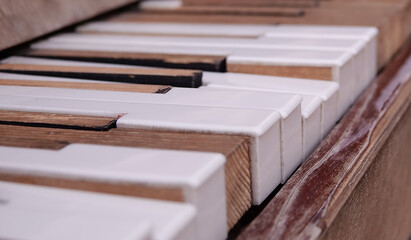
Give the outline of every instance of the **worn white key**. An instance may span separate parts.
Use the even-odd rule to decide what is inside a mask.
[[[348,51],[353,55],[352,66],[356,84],[354,90],[357,96],[365,87],[369,82],[368,73],[369,62],[367,64],[366,53],[366,47],[367,41],[363,39],[316,38],[288,37],[261,37],[257,39],[237,38],[216,38],[208,37],[154,36],[134,36],[90,34],[61,34],[48,39],[52,42],[59,42],[98,43],[105,44],[138,45],[151,45],[185,47],[196,47],[201,48],[210,47],[216,50],[224,50],[231,51],[235,49],[282,49],[305,50],[330,51]],[[377,59],[373,59],[375,65]]]
[[[323,103],[322,99],[318,96],[314,95],[307,95],[301,94],[302,99],[301,106],[301,114],[302,120],[300,120],[302,124],[302,145],[303,159],[306,159],[309,155],[321,141],[322,137],[321,133],[322,131],[322,111]],[[211,85],[201,87],[201,89],[234,89],[238,91],[242,91],[247,88],[242,89],[238,87],[230,88],[230,86],[215,86]],[[283,151],[293,151],[291,150],[299,147],[296,142],[284,141],[283,144],[284,148],[288,148],[288,150]],[[252,89],[249,91],[254,91],[258,94],[263,94],[267,92],[279,93],[272,90]],[[287,167],[288,163],[286,159],[284,159],[284,168],[293,171],[291,168]]]
[[[245,48],[260,48],[264,49],[277,48],[290,48],[301,49],[324,50],[339,50],[357,52],[365,45],[365,40],[359,39],[332,39],[314,38],[306,39],[299,37],[268,37],[264,36],[256,39],[243,38],[203,37],[169,36],[129,36],[131,35],[89,34],[68,33],[57,35],[47,39],[54,42],[68,42],[91,43],[120,44],[130,45],[131,44],[152,44],[180,46],[205,47],[207,46],[214,47]]]
[[[285,48],[295,46],[302,49],[329,50],[349,51],[353,56],[352,63],[356,86],[352,90],[356,92],[357,97],[375,75],[377,73],[370,73],[374,70],[370,68],[372,64],[377,65],[377,59],[367,59],[368,40],[362,38],[358,39],[352,38],[323,38],[314,36],[309,38],[305,37],[291,36],[293,37],[283,36],[274,36],[268,37],[262,37],[257,40],[266,44],[274,44]]]
[[[314,95],[310,95],[302,94],[303,99],[301,109],[302,109],[303,143],[303,156],[305,160],[315,149],[321,142],[322,138],[321,132],[322,120],[322,112],[324,105],[321,97]]]
[[[349,39],[363,40],[366,42],[365,53],[359,55],[366,55],[366,63],[368,67],[362,69],[368,82],[374,78],[377,72],[377,36],[378,32],[377,28],[373,27],[345,26],[331,26],[309,25],[256,25],[234,24],[201,24],[179,23],[133,23],[99,22],[93,22],[79,27],[76,31],[93,32],[143,34],[181,35],[198,36],[243,37],[252,37],[256,38],[265,36],[268,37],[294,37],[306,39],[330,39],[351,40]]]
[[[225,134],[238,134],[250,136],[251,144],[251,163],[253,203],[260,204],[265,198],[281,181],[280,127],[281,115],[277,111],[215,107],[173,105],[108,101],[100,101],[69,99],[47,98],[0,95],[0,109],[9,110],[60,113],[83,115],[120,117],[117,121],[117,127],[124,128],[161,129],[167,130],[203,132]]]
[[[129,197],[123,197],[111,195],[38,186],[6,182],[0,182],[0,235],[1,239],[28,239],[33,240],[40,239],[44,240],[51,239],[80,239],[122,239],[126,240],[137,239],[195,239],[195,232],[194,219],[196,212],[192,205],[180,203]],[[28,149],[8,148],[17,151],[23,151]]]
[[[294,36],[309,39],[313,38],[334,39],[361,39],[366,41],[365,53],[367,66],[363,69],[363,71],[367,73],[365,78],[367,82],[366,81],[367,86],[371,80],[377,75],[377,41],[378,29],[375,27],[347,26],[332,26],[310,25],[304,25],[280,24],[282,25],[277,25],[274,31],[267,32],[266,36],[271,37],[288,36],[286,37]]]
[[[33,45],[34,48],[48,48],[55,49],[78,50],[118,51],[129,51],[159,53],[188,54],[197,54],[201,51],[204,54],[208,54],[227,55],[227,63],[233,65],[279,66],[285,65],[290,66],[325,67],[332,69],[332,80],[338,82],[341,88],[340,93],[340,115],[345,112],[357,96],[357,92],[351,89],[358,89],[358,85],[354,76],[352,60],[352,54],[348,52],[336,51],[293,50],[287,49],[272,49],[268,50],[256,49],[236,49],[224,48],[219,52],[214,48],[207,47],[207,49],[202,48],[182,47],[153,46],[105,44],[98,44],[60,43],[47,41],[45,42]],[[207,52],[208,48],[211,52]]]
[[[330,131],[339,119],[339,85],[333,82],[291,78],[268,76],[255,75],[251,74],[227,73],[221,73],[203,72],[203,84],[208,87],[223,88],[245,90],[270,91],[307,95],[313,95],[318,96],[323,100],[321,118],[321,133],[322,139]]]
[[[176,9],[182,6],[184,6],[183,5],[182,1],[178,0],[152,0],[148,1],[144,1],[139,4],[139,9]]]
[[[237,108],[271,110],[279,111],[282,117],[280,124],[281,134],[281,155],[282,181],[284,182],[303,160],[301,109],[301,97],[294,94],[277,93],[269,92],[243,91],[224,89],[196,89],[174,88],[165,94],[153,94],[126,92],[66,89],[39,87],[0,86],[0,94],[7,95],[12,95],[71,99],[105,101],[114,101],[144,103],[172,104],[198,106]]]
[[[302,161],[302,146],[299,142],[302,137],[300,117],[300,97],[294,95],[265,93],[257,93],[253,91],[236,91],[226,90],[222,91],[178,88],[174,88],[164,95],[120,92],[77,90],[18,87],[9,87],[5,86],[0,89],[0,94],[34,96],[72,99],[121,101],[145,103],[176,104],[182,105],[205,106],[274,110],[280,111],[282,118],[281,125],[282,139],[281,157],[282,161],[282,181],[285,181],[289,176]],[[44,64],[61,66],[65,65],[74,66],[81,66],[83,62],[34,58],[18,57],[11,57],[3,60],[4,63],[33,64]],[[132,66],[111,64],[87,63],[87,66],[99,67],[106,66],[134,67]],[[297,150],[301,148],[301,154]]]
[[[0,153],[3,157],[0,161],[0,172],[11,174],[28,175],[35,177],[48,177],[60,179],[77,180],[85,179],[94,183],[143,186],[148,185],[156,186],[161,189],[176,188],[180,190],[185,202],[193,204],[196,208],[198,213],[195,222],[197,234],[196,239],[224,239],[226,235],[226,210],[224,168],[225,159],[223,155],[214,153],[205,153],[190,151],[182,151],[151,149],[134,148],[78,144],[71,144],[60,150],[26,149],[0,147]]]
[[[179,34],[184,35],[213,36],[258,37],[263,35],[275,26],[269,25],[258,25],[236,24],[201,24],[179,23],[134,23],[112,22],[96,21],[79,26],[76,30],[82,32],[106,32],[121,33],[144,34],[170,34],[174,35]]]

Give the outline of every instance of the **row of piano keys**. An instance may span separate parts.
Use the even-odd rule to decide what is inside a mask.
[[[2,188],[9,193],[2,202],[15,202],[33,208],[33,218],[45,217],[36,228],[27,223],[27,231],[11,229],[1,234],[6,237],[21,237],[34,236],[56,238],[70,229],[69,238],[105,238],[206,239],[224,239],[229,230],[252,204],[260,204],[281,182],[285,182],[292,173],[315,148],[377,73],[377,30],[372,27],[289,26],[170,23],[134,23],[135,19],[126,23],[110,22],[93,22],[78,27],[76,32],[57,35],[36,43],[16,56],[3,59],[0,66],[0,85],[2,134],[1,145],[2,156],[9,156],[0,162],[1,180],[91,191],[100,193],[84,193],[2,183]],[[14,205],[4,204],[15,221],[23,221]],[[56,201],[67,206],[45,211],[55,218],[43,214],[49,203]],[[106,221],[94,221],[100,214],[107,214]],[[24,202],[30,195],[39,200],[30,203]],[[187,68],[192,70],[161,69],[157,67]],[[80,225],[90,226],[82,232],[75,230]],[[108,197],[107,193],[134,197]],[[114,224],[113,229],[101,228],[106,224]],[[217,73],[225,70],[238,73]],[[35,233],[40,226],[44,232]],[[151,198],[157,200],[149,201],[140,198]],[[49,224],[55,224],[52,232]]]

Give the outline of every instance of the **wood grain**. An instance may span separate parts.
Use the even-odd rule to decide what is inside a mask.
[[[106,81],[146,84],[158,84],[182,87],[191,87],[195,88],[202,85],[202,71],[187,70],[167,69],[139,68],[103,67],[75,66],[40,65],[18,64],[0,64],[0,71],[4,72],[15,73],[50,76],[99,80]]]
[[[288,181],[257,218],[242,232],[239,239],[317,239],[331,224],[373,161],[391,132],[410,104],[411,88],[410,74],[411,62],[411,41],[406,46],[396,58],[370,86],[323,142]],[[409,156],[409,146],[407,150]]]
[[[138,184],[130,184],[101,181],[96,181],[77,179],[66,179],[62,177],[55,177],[41,176],[28,173],[27,175],[12,174],[10,173],[0,171],[0,180],[5,181],[17,182],[21,183],[55,187],[88,191],[129,196],[148,198],[171,201],[184,202],[184,198],[182,189],[174,187],[166,187]]]
[[[151,66],[168,68],[191,69],[210,71],[216,71],[218,72],[225,71],[225,62],[226,56],[204,55],[199,54],[195,55],[179,54],[165,54],[121,52],[109,51],[105,52],[99,51],[82,51],[58,49],[29,49],[21,54],[28,56],[55,58],[73,60],[91,61],[95,62],[112,63],[126,64],[130,65]]]
[[[72,0],[68,1],[64,0],[38,0],[34,1],[18,0],[2,0],[0,6],[0,36],[0,51],[51,32],[62,28],[77,22],[85,20],[100,14],[136,1],[137,0]]]
[[[172,88],[168,86],[156,85],[133,84],[119,83],[112,83],[74,82],[51,81],[31,80],[0,79],[0,85],[18,86],[41,87],[66,88],[78,89],[97,90],[117,91],[126,92],[154,93],[166,93]]]
[[[29,126],[37,126],[53,128],[72,129],[84,130],[107,131],[117,125],[115,123],[118,118],[102,117],[73,115],[67,114],[56,114],[36,112],[8,111],[4,111],[0,110],[0,125],[6,125]]]
[[[411,107],[409,106],[407,111],[403,116],[378,153],[368,169],[343,206],[334,220],[321,237],[322,240],[335,239],[371,239],[375,240],[394,239],[409,239],[411,231],[411,198],[411,189],[409,185],[411,182],[411,176],[410,172],[411,166],[409,146],[411,142]]]
[[[332,67],[320,67],[298,66],[291,66],[283,65],[279,66],[273,65],[263,65],[241,64],[227,64],[227,71],[229,72],[246,73],[264,75],[281,76],[286,77],[301,78],[321,80],[326,80],[331,81],[333,76],[332,75]]]
[[[112,129],[106,132],[60,129],[56,129],[37,127],[11,126],[0,125],[0,145],[22,147],[30,147],[52,149],[59,149],[70,143],[76,143],[97,144],[118,146],[167,149],[200,151],[211,152],[219,152],[226,156],[225,174],[226,180],[226,189],[228,228],[232,227],[251,205],[251,179],[249,149],[249,139],[244,136],[209,134],[163,131],[142,130],[132,129]],[[80,185],[73,183],[70,187],[79,187]],[[44,181],[50,184],[55,181]]]

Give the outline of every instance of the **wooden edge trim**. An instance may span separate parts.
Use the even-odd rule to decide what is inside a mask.
[[[394,59],[361,96],[341,121],[308,159],[287,182],[274,198],[269,202],[265,208],[240,235],[238,239],[317,239],[330,225],[350,194],[362,177],[386,139],[407,108],[410,103],[411,87],[409,76],[411,61],[411,40],[406,45]],[[401,67],[407,60],[407,66]]]

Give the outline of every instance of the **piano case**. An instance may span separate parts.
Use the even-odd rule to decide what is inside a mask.
[[[261,205],[250,210],[230,233],[229,238],[250,239],[408,239],[411,233],[411,92],[410,70],[411,66],[411,42],[407,41],[402,48],[383,70],[315,151],[280,189]],[[32,1],[14,0],[5,0],[0,6],[0,50],[6,49],[114,9],[137,1],[131,0],[55,0],[51,1],[43,0]]]

